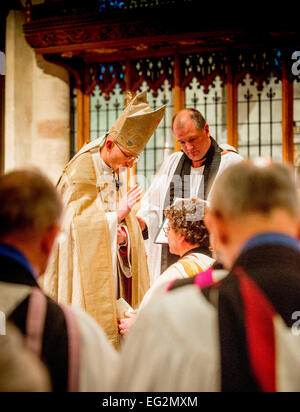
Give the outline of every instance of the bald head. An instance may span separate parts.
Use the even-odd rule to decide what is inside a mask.
[[[172,123],[173,131],[175,127],[181,129],[187,127],[191,121],[192,121],[197,130],[203,131],[206,123],[205,119],[199,111],[194,109],[184,109],[176,113],[173,117]]]
[[[212,193],[211,202],[211,209],[229,217],[240,217],[252,213],[256,213],[265,216],[269,216],[274,209],[282,209],[291,216],[295,218],[299,216],[299,197],[294,176],[289,167],[281,164],[267,162],[243,161],[227,169],[221,174],[217,180]]]
[[[227,269],[231,268],[247,241],[255,236],[265,233],[277,233],[296,238],[299,236],[300,227],[299,220],[299,199],[295,180],[292,172],[288,167],[281,164],[269,163],[264,165],[249,161],[245,161],[228,168],[218,177],[212,191],[210,206],[205,222],[209,230],[214,249],[218,258]]]
[[[196,162],[201,162],[203,158],[209,149],[211,142],[209,128],[200,112],[194,109],[184,109],[176,114],[173,119],[173,132],[177,141],[181,146],[181,148],[192,162],[194,167],[198,167],[202,164]]]

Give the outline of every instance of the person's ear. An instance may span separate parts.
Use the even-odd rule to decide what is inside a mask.
[[[220,214],[217,214],[216,217],[215,221],[216,229],[218,236],[218,240],[220,243],[222,245],[226,246],[229,242],[228,230],[227,223],[226,219]]]
[[[217,243],[225,245],[228,243],[227,224],[224,218],[220,213],[216,212],[208,211],[205,216],[204,221],[207,228],[209,232],[213,239],[214,243]]]
[[[209,125],[206,123],[204,127],[204,130],[208,137],[210,137]]]
[[[176,241],[181,244],[183,244],[185,241],[185,237],[179,233],[178,234]]]
[[[114,145],[114,141],[110,138],[109,137],[106,139],[105,146],[108,152],[110,152],[112,149]]]
[[[50,226],[45,232],[42,238],[41,246],[42,248],[42,252],[47,256],[49,256],[52,250],[55,240],[58,235],[60,231],[60,226],[58,225],[52,225],[54,226]]]
[[[209,232],[212,230],[213,219],[213,215],[211,211],[209,210],[207,210],[204,216],[204,222],[206,227]]]

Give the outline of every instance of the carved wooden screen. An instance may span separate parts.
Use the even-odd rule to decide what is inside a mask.
[[[174,109],[173,102],[174,98],[172,89],[168,81],[166,79],[161,88],[157,91],[157,95],[151,91],[148,94],[148,100],[150,107],[154,110],[166,104],[166,109],[165,114],[154,134],[149,141],[141,155],[137,164],[137,183],[142,184],[145,189],[149,186],[152,178],[161,165],[164,159],[174,151],[174,145],[171,127],[171,121]],[[145,82],[141,85],[141,90],[147,90],[148,88]]]
[[[265,156],[270,157],[278,161],[282,161],[282,86],[280,80],[282,75],[281,52],[275,48],[267,50],[253,50],[246,53],[241,52],[235,56],[236,81],[238,85],[238,117],[239,151],[244,158],[250,157]]]
[[[223,143],[227,142],[227,99],[225,83],[226,77],[226,56],[222,53],[213,52],[215,53],[201,53],[184,56],[182,62],[184,69],[184,79],[183,84],[185,88],[185,107],[197,109],[201,112],[209,126],[211,135],[216,139],[218,143]]]
[[[86,71],[86,94],[90,95],[89,110],[89,128],[90,140],[93,140],[105,134],[124,109],[125,93],[124,95],[125,85],[124,76],[125,70],[125,66],[124,62],[114,62],[112,63],[95,63],[90,65]]]
[[[264,84],[261,90],[258,90],[256,86],[248,75],[247,75],[243,82],[238,88],[238,114],[239,136],[239,152],[245,158],[263,156],[270,157],[277,161],[282,161],[282,87],[280,82],[272,76],[268,84]]]
[[[171,121],[174,110],[174,103],[173,84],[174,58],[166,56],[164,57],[156,57],[145,59],[141,59],[133,61],[132,80],[132,90],[137,93],[147,89],[147,96],[150,107],[154,110],[166,104],[165,114],[156,131],[148,143],[137,164],[137,182],[143,185],[147,189],[152,178],[163,161],[165,157],[172,153],[174,149],[173,138],[171,128]]]
[[[235,128],[240,153],[245,157],[254,156],[269,156],[276,160],[282,160],[282,152],[286,161],[292,159],[293,143],[297,151],[300,146],[299,130],[300,124],[300,108],[299,83],[294,82],[294,124],[295,142],[287,143],[289,137],[285,134],[284,123],[288,125],[289,109],[293,104],[286,106],[285,116],[282,115],[285,101],[282,97],[282,92],[290,80],[291,62],[290,55],[284,58],[280,50],[273,48],[265,50],[235,50],[230,52],[220,51],[164,56],[156,56],[109,63],[89,63],[85,69],[84,84],[84,96],[89,97],[89,119],[88,139],[93,139],[105,133],[124,108],[125,92],[130,91],[134,94],[147,89],[149,105],[154,109],[166,104],[166,115],[148,144],[137,165],[137,174],[143,176],[152,176],[165,158],[174,149],[171,121],[174,111],[186,107],[194,107],[202,112],[210,127],[211,135],[220,143],[226,142]],[[72,147],[76,147],[76,117],[71,116],[74,122],[71,128],[73,142]],[[72,96],[71,115],[76,109],[76,97]],[[229,89],[236,92],[236,100],[230,97]],[[176,93],[184,97],[177,100]],[[285,76],[282,67],[286,67]],[[283,148],[283,141],[288,149]]]
[[[221,82],[220,77],[216,77],[213,86],[210,86],[207,93],[204,92],[204,87],[199,84],[195,78],[185,90],[186,107],[196,109],[200,111],[208,124],[211,135],[218,143],[227,143],[227,114],[226,87],[223,86]]]
[[[124,109],[124,104],[125,96],[120,87],[117,83],[115,87],[111,92],[108,99],[105,96],[101,91],[98,85],[95,88],[91,94],[90,101],[90,140],[93,140],[105,134]]]

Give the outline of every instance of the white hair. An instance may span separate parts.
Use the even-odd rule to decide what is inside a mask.
[[[294,217],[298,217],[300,208],[296,182],[290,167],[278,163],[266,162],[243,161],[226,169],[217,179],[211,197],[211,203],[210,207],[212,211],[221,213],[223,215],[235,217],[244,215],[250,213],[259,213],[263,215],[268,215],[273,209],[280,209],[284,210]]]

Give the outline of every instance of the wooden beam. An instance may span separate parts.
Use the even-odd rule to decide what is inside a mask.
[[[228,144],[238,149],[238,117],[237,86],[234,81],[232,70],[232,66],[228,63],[228,70],[227,93],[227,140]]]
[[[90,142],[90,95],[84,94],[83,97],[83,139],[84,143],[86,143]]]
[[[185,91],[182,87],[181,80],[182,76],[181,75],[181,68],[180,59],[178,54],[175,55],[174,64],[174,114],[181,110],[185,108]],[[180,145],[174,137],[174,151],[180,151],[181,149]]]
[[[292,79],[290,75],[290,69],[285,62],[283,62],[282,83],[282,151],[283,161],[289,163],[294,164],[294,146],[293,123],[293,83]]]
[[[77,118],[77,142],[76,149],[77,153],[80,150],[84,143],[83,126],[83,106],[84,108],[83,99],[83,93],[81,89],[77,88],[76,87],[77,105],[77,110],[76,114]]]
[[[125,103],[124,101],[125,107],[126,107],[135,96],[135,92],[133,92],[132,87],[132,63],[130,59],[126,59],[125,78]]]

